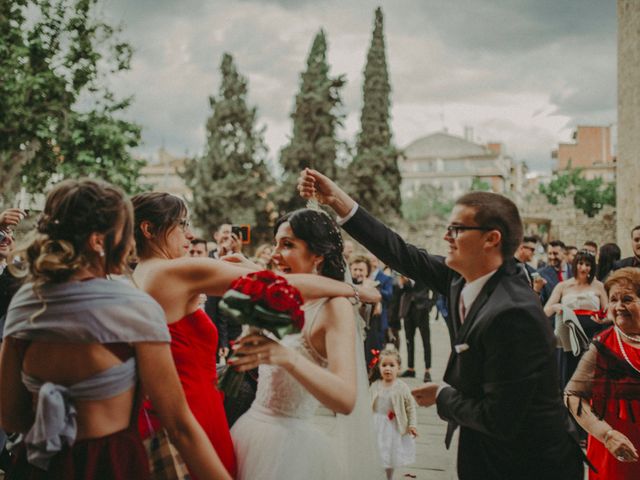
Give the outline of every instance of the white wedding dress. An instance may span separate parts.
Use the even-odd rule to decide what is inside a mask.
[[[360,478],[383,478],[383,469],[375,467],[380,463],[375,450],[371,449],[366,453],[369,466],[362,465],[362,459],[354,458],[349,460],[359,463],[354,468],[363,470],[363,475],[352,476],[347,454],[344,450],[344,439],[330,437],[314,425],[313,418],[320,403],[296,380],[284,368],[262,364],[259,368],[259,379],[256,397],[250,409],[236,422],[231,430],[238,467],[237,480],[332,480]],[[314,363],[326,369],[327,361],[310,344],[308,337],[319,311],[328,299],[324,298],[305,303],[305,325],[301,334],[285,336],[281,341],[285,345],[295,349]],[[361,429],[361,443],[373,445],[372,429],[366,426]],[[362,393],[360,386],[357,393],[368,397],[357,399],[370,405],[367,392]],[[375,474],[366,473],[367,468],[372,469]],[[350,418],[339,414],[338,418]]]

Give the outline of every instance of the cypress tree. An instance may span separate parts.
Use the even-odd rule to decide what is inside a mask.
[[[342,125],[343,115],[338,111],[342,103],[339,91],[345,83],[344,76],[330,77],[327,59],[327,43],[324,31],[320,30],[314,39],[307,61],[306,71],[301,74],[300,90],[296,97],[295,109],[291,115],[293,122],[293,134],[289,143],[281,151],[280,161],[283,169],[282,181],[278,197],[278,205],[282,213],[304,206],[304,201],[298,196],[295,188],[300,171],[306,167],[314,168],[335,179],[337,170],[336,163],[338,144],[336,136],[336,128]]]
[[[376,216],[388,221],[400,216],[401,208],[400,186],[401,178],[397,162],[399,152],[393,144],[390,124],[391,90],[386,60],[383,26],[383,16],[381,8],[376,8],[374,26],[364,74],[363,97],[363,106],[361,114],[361,129],[356,140],[356,155],[347,168],[350,190],[362,205]]]
[[[273,180],[266,165],[266,148],[263,137],[263,130],[256,128],[257,109],[247,107],[247,81],[237,70],[231,55],[225,52],[221,64],[222,80],[218,96],[209,98],[212,113],[207,122],[207,144],[203,156],[187,162],[183,175],[187,185],[193,191],[192,212],[195,223],[211,235],[221,223],[252,224],[252,237],[260,240],[269,237],[273,205],[268,198],[273,189]]]

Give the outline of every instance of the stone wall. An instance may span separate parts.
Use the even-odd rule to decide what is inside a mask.
[[[531,194],[521,207],[521,214],[525,223],[525,234],[543,234],[544,241],[559,239],[568,245],[573,245],[580,247],[588,240],[594,241],[599,245],[616,241],[616,210],[610,206],[606,206],[594,217],[589,217],[581,210],[574,207],[572,199],[568,198],[561,198],[557,206],[550,204],[542,194]],[[536,230],[536,223],[548,225],[548,232]]]
[[[640,163],[638,157],[640,153],[640,0],[617,0],[618,20],[618,136],[617,151],[617,210],[618,214],[617,237],[623,252],[623,256],[630,255],[629,232],[633,225],[640,224],[640,197],[638,193],[638,182],[640,178]]]

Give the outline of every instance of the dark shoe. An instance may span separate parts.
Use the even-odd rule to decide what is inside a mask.
[[[423,380],[424,383],[431,382],[432,380],[431,376],[429,371],[426,371],[424,375]]]
[[[405,378],[415,378],[416,376],[415,370],[411,370],[407,369],[400,375],[400,377]]]

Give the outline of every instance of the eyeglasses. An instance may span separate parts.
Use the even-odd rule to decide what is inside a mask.
[[[179,221],[178,224],[181,228],[183,232],[186,232],[190,227],[190,221],[187,219],[183,219]]]
[[[446,226],[447,235],[453,239],[457,239],[461,231],[466,231],[474,230],[483,231],[488,231],[493,230],[493,228],[478,226],[453,225]]]

